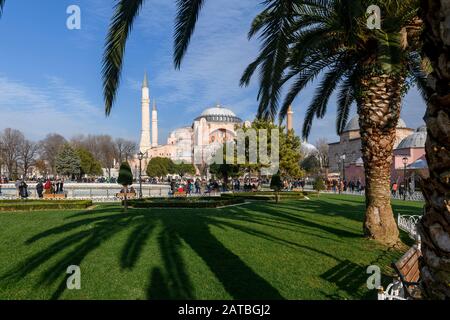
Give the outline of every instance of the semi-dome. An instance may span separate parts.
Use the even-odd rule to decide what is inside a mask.
[[[200,116],[195,119],[196,120],[203,118],[210,122],[236,122],[241,123],[242,121],[233,111],[227,108],[217,105],[218,106],[208,108],[203,111]]]
[[[344,132],[348,131],[352,131],[359,130],[359,120],[358,115],[355,115],[347,124],[344,129]],[[403,119],[400,118],[398,121],[397,128],[407,128],[406,124]]]
[[[427,136],[426,126],[421,126],[412,134],[408,136],[401,141],[397,147],[397,149],[416,148],[423,148],[425,147],[425,143]]]

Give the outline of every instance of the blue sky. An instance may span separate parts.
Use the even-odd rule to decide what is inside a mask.
[[[104,42],[114,1],[106,0],[8,0],[0,25],[0,129],[11,127],[22,130],[29,139],[36,140],[43,138],[47,133],[56,132],[68,138],[81,133],[109,134],[115,137],[122,137],[138,141],[140,130],[140,87],[145,69],[149,75],[151,97],[156,99],[159,112],[160,143],[164,143],[169,132],[178,127],[187,125],[207,107],[220,103],[228,107],[245,120],[253,120],[257,107],[256,94],[258,85],[254,80],[249,88],[239,88],[239,79],[244,69],[258,53],[258,41],[248,41],[246,37],[252,17],[262,8],[257,0],[208,0],[202,12],[196,31],[180,71],[174,70],[172,62],[172,31],[175,12],[175,0],[147,0],[127,45],[125,63],[118,98],[110,117],[104,117],[101,78],[101,60]],[[415,89],[405,97],[402,115],[408,126],[415,128],[422,124],[425,106]],[[309,141],[314,142],[322,136],[331,141],[337,140],[335,129],[336,106],[332,98],[326,118],[316,120]],[[305,110],[313,95],[313,85],[298,96],[293,106],[294,110],[295,129],[300,133]],[[81,9],[81,30],[67,30],[66,25],[68,5],[78,5]]]

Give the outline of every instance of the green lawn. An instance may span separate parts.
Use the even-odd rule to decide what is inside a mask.
[[[400,249],[383,247],[362,237],[363,197],[353,196],[321,195],[319,199],[286,201],[278,204],[262,202],[220,209],[130,209],[127,215],[116,205],[100,205],[91,210],[78,211],[18,212],[0,213],[0,299],[234,299],[374,299],[377,293],[365,288],[367,265],[378,264],[387,275],[390,271],[389,264],[403,253]],[[79,265],[81,269],[81,290],[66,290],[66,270],[69,265]],[[422,203],[394,201],[394,212],[420,214]],[[385,275],[384,282],[390,279]]]

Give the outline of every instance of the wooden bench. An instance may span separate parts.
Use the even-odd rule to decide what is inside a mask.
[[[127,198],[128,199],[132,199],[136,198],[136,193],[118,193],[117,192],[116,197],[120,199],[125,199],[125,194]]]
[[[187,197],[187,193],[185,192],[183,192],[175,191],[173,195],[175,197]]]
[[[392,282],[388,286],[385,292],[381,287],[378,296],[378,300],[396,300],[419,299],[421,298],[419,287],[420,274],[419,261],[422,255],[420,250],[420,246],[416,244],[411,247],[397,262],[392,263],[392,266],[399,277]]]
[[[43,197],[43,199],[65,199],[67,196],[68,195],[64,193],[58,194],[45,194],[44,192]]]

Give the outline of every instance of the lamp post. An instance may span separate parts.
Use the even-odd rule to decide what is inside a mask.
[[[141,163],[144,157],[144,153],[143,153],[140,151],[137,156],[138,156],[139,164],[139,197],[141,200],[142,196],[142,172]]]
[[[406,199],[406,193],[407,189],[406,178],[406,169],[408,161],[408,158],[403,156],[402,161],[404,165],[404,179],[403,179],[404,181],[403,198],[404,202]]]
[[[343,178],[344,183],[346,178],[345,175],[345,162],[346,156],[344,153],[341,158],[342,158],[342,166]]]

